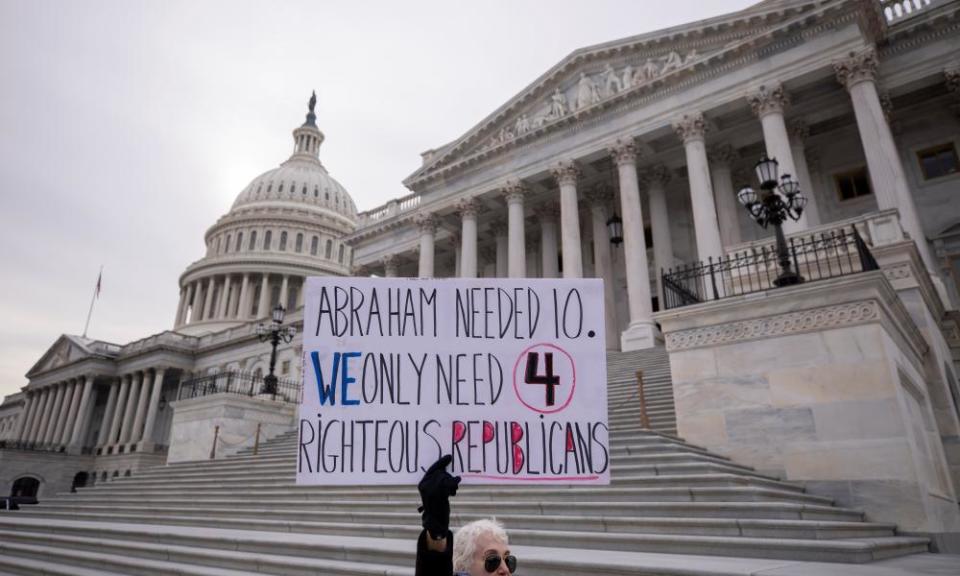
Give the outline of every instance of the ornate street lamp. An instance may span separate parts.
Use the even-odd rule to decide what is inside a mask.
[[[275,368],[277,352],[277,348],[280,342],[291,343],[296,333],[296,329],[292,326],[282,326],[285,314],[285,309],[279,302],[272,312],[272,321],[268,326],[261,322],[257,325],[256,332],[261,342],[270,341],[272,348],[268,374],[265,378],[260,393],[273,395],[277,393],[278,379],[275,375]]]
[[[614,212],[613,216],[606,223],[611,244],[618,247],[623,241],[623,230],[622,219]]]
[[[738,193],[738,199],[755,221],[764,228],[771,224],[775,227],[777,254],[782,273],[772,282],[777,287],[799,284],[805,280],[797,272],[792,270],[790,257],[782,227],[787,218],[798,221],[808,200],[800,192],[800,184],[787,173],[778,178],[778,161],[765,156],[756,164],[755,169],[762,193],[758,194],[750,185],[743,185]]]

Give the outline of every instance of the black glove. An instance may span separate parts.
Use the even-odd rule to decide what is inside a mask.
[[[450,515],[449,497],[456,495],[461,478],[448,473],[445,469],[452,461],[452,455],[445,455],[433,464],[426,472],[423,478],[418,485],[418,490],[421,496],[422,506],[418,508],[418,512],[422,512],[422,526],[436,539],[446,537],[449,531]]]

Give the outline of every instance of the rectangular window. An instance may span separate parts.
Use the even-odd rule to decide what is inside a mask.
[[[288,359],[287,361],[283,361],[281,365],[281,375],[288,375],[290,370],[290,362]]]
[[[918,160],[925,180],[930,180],[957,173],[960,169],[960,162],[954,144],[951,142],[924,149],[917,152]]]
[[[844,201],[872,194],[872,190],[870,186],[869,177],[866,167],[861,167],[854,170],[836,174],[834,176],[834,181],[840,200]]]

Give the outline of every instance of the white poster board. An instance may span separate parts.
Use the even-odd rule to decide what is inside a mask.
[[[416,484],[430,465],[443,454],[453,454],[452,473],[463,476],[463,483],[514,483],[609,484],[609,462],[603,296],[600,279],[403,279],[310,277],[306,283],[303,334],[303,393],[300,408],[297,483],[335,485],[378,484]]]

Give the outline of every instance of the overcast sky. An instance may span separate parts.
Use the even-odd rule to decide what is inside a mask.
[[[203,254],[203,235],[252,178],[286,159],[292,150],[291,130],[302,122],[311,89],[318,90],[317,121],[326,136],[320,158],[364,211],[406,192],[400,181],[420,165],[419,153],[456,138],[573,50],[741,9],[754,0],[614,0],[521,2],[517,0],[452,1],[288,1],[278,2],[131,0],[108,2],[0,0],[0,395],[13,393],[27,383],[24,375],[61,333],[81,334],[99,268],[103,264],[103,291],[92,316],[90,337],[123,344],[172,327],[178,296],[177,278],[184,268]]]

